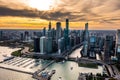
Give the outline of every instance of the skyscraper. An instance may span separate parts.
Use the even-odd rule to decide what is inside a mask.
[[[58,38],[59,40],[62,36],[62,31],[61,26],[61,22],[57,22],[56,25],[56,41],[58,44]]]
[[[44,26],[43,31],[43,36],[46,36],[46,28]]]
[[[24,34],[22,32],[20,35],[21,37],[21,41],[25,40],[24,39]]]
[[[24,37],[25,41],[28,41],[29,39],[29,32],[27,31],[24,32]]]
[[[52,51],[52,37],[47,37],[46,40],[46,51],[47,53],[51,53]]]
[[[66,29],[68,32],[69,34],[69,19],[66,19]]]
[[[110,38],[111,40],[110,36],[106,36],[105,44],[104,53],[104,61],[108,63],[110,59],[110,42],[111,44]]]
[[[3,31],[0,31],[0,40],[2,40],[3,36]]]
[[[69,19],[66,19],[66,29],[65,27],[64,32],[65,44],[66,49],[69,49]]]
[[[40,38],[40,52],[41,54],[45,54],[46,52],[46,48],[47,44],[46,46],[47,38],[44,36]]]
[[[48,28],[49,26],[48,30],[51,30],[51,22],[50,20],[49,24]]]
[[[40,52],[40,38],[34,38],[34,52]]]
[[[88,55],[89,42],[89,34],[88,27],[88,23],[85,24],[85,29],[83,33],[84,38],[83,41],[83,45],[82,56],[84,57],[88,57],[89,53]]]
[[[58,53],[61,54],[64,50],[64,38],[63,37],[59,39],[58,42]]]
[[[88,27],[88,23],[86,23],[85,26],[85,33],[84,38],[85,36],[84,40],[88,41],[89,39],[89,34]]]

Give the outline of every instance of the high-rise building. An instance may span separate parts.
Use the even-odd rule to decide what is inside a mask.
[[[41,54],[45,54],[46,53],[46,49],[47,43],[46,45],[47,40],[48,39],[44,36],[40,38],[40,52]]]
[[[66,19],[66,36],[67,46],[69,46],[69,37],[68,39],[69,35],[69,19]]]
[[[28,41],[30,37],[28,36],[30,35],[28,31],[25,31],[24,33],[24,37],[25,41]]]
[[[85,31],[83,33],[84,39],[83,40],[83,44],[82,57],[88,57],[89,53],[88,55],[89,42],[89,34],[88,27],[88,23],[86,23],[85,26]]]
[[[51,22],[50,20],[49,24],[48,28],[49,26],[48,30],[51,30]]]
[[[116,57],[117,55],[119,62],[120,60],[120,30],[117,30],[116,37]]]
[[[58,53],[61,54],[64,50],[64,38],[63,37],[59,39],[58,42]]]
[[[46,36],[46,28],[44,26],[43,31],[43,36]]]
[[[52,37],[52,30],[48,30],[46,36],[48,37]]]
[[[96,52],[95,51],[96,45],[97,39],[96,41],[96,36],[91,36],[89,42],[89,53],[88,51],[89,55],[89,58],[91,58],[95,59],[96,57]]]
[[[64,30],[64,34],[65,44],[65,48],[68,49],[69,49],[70,46],[69,41],[69,19],[66,19],[66,28]]]
[[[58,38],[59,40],[62,36],[62,33],[61,22],[57,22],[56,25],[56,41],[58,44]]]
[[[84,41],[83,44],[82,57],[88,57],[88,42],[86,41]]]
[[[110,59],[110,54],[111,48],[110,50],[111,42],[111,37],[110,36],[106,36],[105,44],[104,49],[104,61],[108,63],[109,63]]]
[[[88,23],[86,23],[85,26],[85,31],[84,40],[88,41],[89,39],[89,34],[88,27]]]
[[[24,34],[22,32],[20,35],[21,37],[22,42],[24,39]]]
[[[90,47],[95,47],[96,41],[96,37],[95,36],[91,36],[90,39]]]
[[[34,38],[34,52],[40,52],[40,38]]]
[[[104,38],[101,37],[99,41],[99,44],[98,44],[100,51],[103,50],[104,42]]]
[[[54,28],[53,27],[51,31],[52,37],[52,39],[55,40],[56,36],[56,32]]]
[[[46,51],[47,53],[51,53],[52,51],[52,37],[47,37],[46,40]]]
[[[3,36],[3,31],[0,31],[0,40],[2,40]]]
[[[74,42],[74,37],[73,36],[69,36],[70,40],[70,47],[72,47],[76,44],[74,44],[75,40]]]

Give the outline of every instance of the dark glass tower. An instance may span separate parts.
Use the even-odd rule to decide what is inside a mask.
[[[51,22],[50,20],[48,27],[50,28],[47,30],[51,30]]]
[[[69,46],[69,19],[66,19],[66,43],[68,49]]]
[[[46,28],[44,26],[43,31],[43,36],[46,36]]]

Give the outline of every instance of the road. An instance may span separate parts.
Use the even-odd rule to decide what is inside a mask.
[[[21,53],[26,54],[27,53],[31,53],[29,51],[29,47],[24,47],[24,48],[21,52]]]

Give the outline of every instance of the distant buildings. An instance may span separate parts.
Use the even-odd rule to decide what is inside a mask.
[[[4,39],[3,38],[3,31],[0,31],[0,40]]]
[[[80,31],[71,31],[70,33],[69,26],[69,19],[66,19],[66,26],[64,30],[62,30],[61,23],[62,22],[57,22],[56,25],[56,29],[50,27],[53,27],[51,26],[51,22],[49,22],[48,29],[47,31],[46,28],[43,29],[41,33],[42,33],[42,36],[39,37],[38,35],[37,38],[34,39],[34,51],[36,52],[40,52],[40,54],[56,53],[56,51],[59,55],[60,54],[65,51],[68,50],[69,50],[73,47],[79,44],[80,42]],[[88,30],[87,27],[89,25],[86,25],[86,30]],[[87,31],[86,34],[88,37]],[[41,45],[36,44],[38,43]],[[37,39],[39,38],[40,40]],[[88,41],[88,38],[87,39]],[[36,48],[37,47],[39,48]]]

